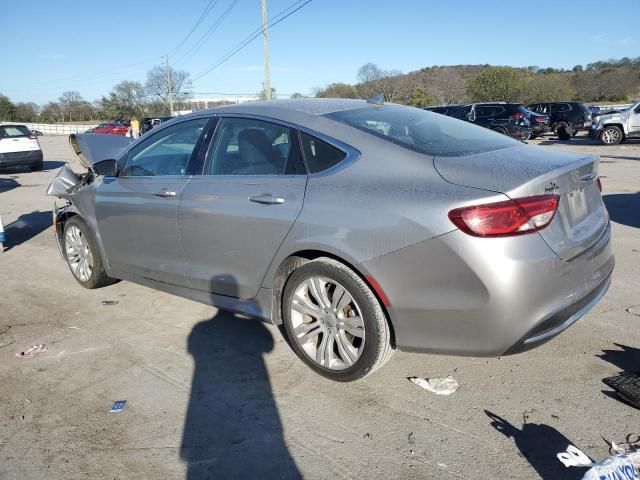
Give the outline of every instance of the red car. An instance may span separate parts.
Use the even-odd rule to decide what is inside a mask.
[[[91,133],[96,134],[126,135],[129,130],[129,123],[119,122],[106,122],[98,125],[98,126],[91,129]]]

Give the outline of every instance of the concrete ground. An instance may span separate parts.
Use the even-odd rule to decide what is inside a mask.
[[[497,360],[397,353],[385,368],[363,381],[349,384],[333,383],[311,372],[294,356],[276,328],[126,282],[91,291],[80,288],[58,254],[50,226],[51,199],[43,192],[61,164],[72,159],[64,137],[41,137],[46,160],[45,172],[0,172],[0,212],[10,239],[9,250],[0,255],[0,479],[52,479],[307,478],[314,479],[381,478],[548,479],[581,478],[583,469],[565,469],[555,456],[571,442],[597,460],[608,454],[602,437],[619,441],[640,430],[639,411],[613,397],[601,380],[624,370],[640,370],[640,192],[640,143],[606,148],[580,136],[565,144],[548,137],[534,142],[552,148],[601,154],[605,201],[611,212],[617,269],[608,295],[580,322],[553,341],[531,352]],[[457,379],[461,388],[450,397],[435,396],[407,381],[408,376],[438,377],[448,375]],[[31,359],[17,358],[16,353],[36,344],[45,344],[48,350]],[[123,413],[108,413],[115,400],[128,400]],[[102,306],[103,300],[117,300],[116,305]]]

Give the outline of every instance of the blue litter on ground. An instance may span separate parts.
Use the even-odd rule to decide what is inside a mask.
[[[120,400],[114,402],[111,408],[110,413],[117,413],[123,411],[126,405],[127,400]]]

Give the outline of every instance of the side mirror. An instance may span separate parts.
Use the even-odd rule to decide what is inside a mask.
[[[90,167],[96,175],[102,176],[113,177],[117,176],[118,170],[118,165],[116,160],[112,159],[107,159],[95,163]]]

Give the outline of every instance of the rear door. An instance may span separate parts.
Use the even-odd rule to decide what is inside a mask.
[[[186,257],[186,275],[192,287],[203,291],[240,298],[252,298],[257,294],[265,274],[276,252],[286,236],[302,208],[307,179],[306,170],[302,161],[296,130],[285,125],[253,118],[223,117],[218,123],[215,135],[208,149],[202,175],[193,177],[183,191],[178,211],[178,223]]]
[[[640,136],[640,103],[630,113],[628,123],[628,131],[629,135],[634,136]]]
[[[100,233],[109,264],[112,268],[155,280],[185,286],[185,261],[180,241],[177,224],[177,209],[180,194],[190,178],[190,167],[209,118],[199,118],[180,122],[146,137],[131,148],[123,160],[118,177],[105,178],[96,191],[96,214]]]

